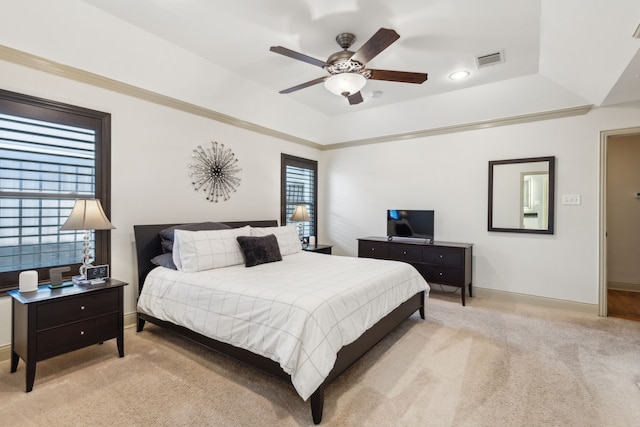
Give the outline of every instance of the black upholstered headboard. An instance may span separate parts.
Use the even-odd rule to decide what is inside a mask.
[[[151,263],[152,258],[163,253],[159,232],[167,228],[184,223],[177,223],[175,224],[134,225],[134,233],[137,259],[138,277],[138,286],[140,290],[148,273],[156,266]],[[229,221],[221,222],[233,228],[237,228],[249,225],[253,227],[267,227],[278,226],[277,220],[260,220],[258,221]]]

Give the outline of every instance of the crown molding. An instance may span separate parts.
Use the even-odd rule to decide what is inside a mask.
[[[243,120],[203,107],[119,81],[50,60],[2,45],[0,45],[0,59],[58,76],[105,89],[153,103],[199,116],[265,135],[307,146],[316,149],[320,149],[321,145],[305,139],[300,138]]]
[[[112,79],[2,45],[0,45],[0,60],[2,60],[101,88],[188,113],[268,136],[324,151],[410,139],[503,126],[586,114],[593,106],[588,105],[496,119],[409,132],[342,142],[324,145],[218,112],[207,108]]]
[[[586,114],[592,107],[592,105],[583,105],[583,106],[540,112],[523,115],[488,120],[423,130],[364,139],[326,145],[322,146],[322,150],[331,150],[394,141],[427,137],[431,136],[484,129],[532,122]]]

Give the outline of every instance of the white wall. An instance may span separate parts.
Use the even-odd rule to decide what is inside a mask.
[[[318,150],[276,139],[143,101],[9,63],[0,61],[0,88],[112,113],[112,193],[111,220],[117,229],[112,231],[112,253],[111,276],[130,283],[125,289],[125,313],[134,312],[137,293],[137,278],[132,225],[213,220],[280,219],[280,156],[282,152],[316,160],[321,156]],[[203,193],[195,193],[188,176],[192,150],[199,145],[207,145],[213,140],[223,143],[234,152],[239,160],[241,183],[236,193],[227,202],[209,203]],[[9,297],[0,297],[0,346],[10,344],[11,306]]]
[[[435,240],[473,242],[473,281],[479,287],[591,304],[598,304],[598,251],[599,151],[600,131],[640,125],[640,105],[624,105],[619,107],[595,109],[583,116],[472,131],[323,152],[321,175],[325,178],[322,228],[328,234],[322,238],[335,244],[334,254],[357,255],[357,238],[372,235],[385,235],[385,210],[400,206],[404,209],[435,209]],[[556,196],[555,235],[538,235],[487,232],[488,161],[542,156],[556,156]],[[560,205],[561,194],[581,194],[581,205]]]

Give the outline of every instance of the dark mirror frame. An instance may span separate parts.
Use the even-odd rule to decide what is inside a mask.
[[[488,231],[505,232],[536,234],[554,234],[555,200],[555,156],[549,156],[547,157],[542,157],[489,161],[488,190]],[[532,163],[535,162],[548,162],[549,187],[548,190],[548,216],[547,223],[548,227],[544,229],[505,228],[497,227],[493,227],[493,215],[494,211],[493,202],[493,188],[494,166],[499,165],[523,163]]]

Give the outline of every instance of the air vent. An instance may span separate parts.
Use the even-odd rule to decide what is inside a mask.
[[[504,62],[504,55],[502,50],[497,52],[493,53],[476,57],[476,68],[480,68]]]

